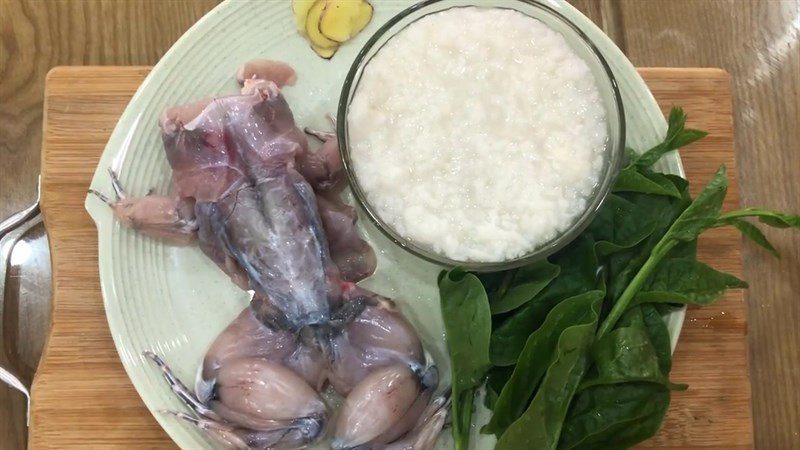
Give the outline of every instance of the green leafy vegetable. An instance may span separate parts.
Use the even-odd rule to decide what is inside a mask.
[[[737,211],[721,214],[714,225],[715,227],[731,225],[738,229],[743,235],[775,256],[779,258],[779,253],[769,242],[766,237],[760,229],[743,218],[750,217],[757,217],[760,222],[776,228],[790,228],[788,227],[800,228],[800,215],[793,215],[757,208],[747,208]]]
[[[669,253],[669,257],[674,258],[680,258],[697,259],[697,240],[692,240],[694,241],[683,242],[676,245]]]
[[[686,385],[674,385],[668,380],[671,363],[669,334],[661,317],[652,305],[642,305],[628,310],[620,319],[616,329],[596,342],[593,352],[595,366],[591,374],[585,377],[573,402],[565,423],[559,449],[613,449],[626,448],[651,436],[657,431],[669,406],[671,389],[685,389]]]
[[[510,378],[513,372],[514,368],[513,366],[508,366],[504,367],[495,367],[490,370],[487,380],[486,387],[485,406],[490,409],[494,409],[494,406],[503,388]]]
[[[568,299],[555,306],[550,312],[541,327],[534,332],[528,339],[510,378],[502,389],[494,406],[494,414],[483,432],[499,435],[524,413],[535,389],[547,369],[547,363],[554,358],[559,337],[569,327],[595,320],[592,306],[605,296],[603,291],[590,291]]]
[[[649,217],[656,223],[653,232],[641,243],[632,248],[613,255],[606,261],[609,283],[607,298],[612,304],[616,301],[649,257],[652,251],[676,219],[691,203],[688,191],[688,183],[680,177],[668,176],[675,186],[681,193],[681,198],[669,198],[669,197],[627,193],[620,195],[636,205],[635,216]],[[691,242],[675,246],[691,247]],[[677,252],[677,248],[669,254]]]
[[[691,242],[697,239],[701,232],[713,226],[717,220],[727,189],[727,181],[725,167],[721,166],[715,175],[706,187],[694,201],[686,208],[670,227],[666,233],[653,248],[648,258],[617,300],[608,316],[601,326],[598,335],[601,338],[612,329],[621,315],[625,312],[640,289],[661,260],[665,258],[671,249],[681,242]]]
[[[571,326],[562,331],[558,339],[555,355],[530,405],[520,418],[513,422],[500,437],[495,448],[497,450],[514,450],[535,448],[540,449],[557,449],[562,427],[570,403],[589,364],[588,353],[593,341],[599,316],[600,295],[590,305],[591,314],[584,323]]]
[[[728,220],[723,225],[730,224],[739,230],[742,234],[744,236],[771,253],[776,257],[780,257],[779,252],[774,248],[760,229],[754,225],[744,220],[737,218],[733,218]]]
[[[598,284],[598,263],[594,248],[594,241],[584,234],[553,258],[553,262],[562,268],[559,275],[532,300],[512,313],[492,334],[490,350],[491,361],[496,366],[509,366],[515,363],[530,334],[540,326],[551,309],[562,300],[597,288]]]
[[[491,316],[487,296],[480,281],[475,275],[467,273],[458,268],[442,273],[439,278],[439,284],[442,314],[444,321],[448,350],[451,360],[452,385],[451,390],[451,417],[456,450],[467,450],[476,389],[483,384],[487,372],[491,366],[488,356],[491,327]]]
[[[721,208],[726,194],[728,185],[726,169],[723,164],[705,188],[691,204],[677,219],[672,225],[662,240],[665,244],[675,241],[681,241],[685,242],[695,240],[701,232],[714,226],[719,217]]]
[[[672,361],[671,358],[671,341],[667,327],[661,315],[654,305],[644,304],[639,307],[642,314],[642,319],[649,339],[655,350],[661,372],[668,375],[671,370]]]
[[[612,194],[607,197],[604,207],[598,213],[586,231],[591,234],[596,243],[595,247],[598,254],[603,256],[635,246],[647,238],[655,229],[657,222],[653,216],[645,212],[637,205],[617,195]]]
[[[654,435],[660,427],[669,405],[670,393],[668,388],[660,384],[644,382],[630,382],[632,383],[597,385],[581,391],[575,397],[569,414],[565,421],[558,450],[598,450],[602,449],[615,450],[628,448]]]
[[[646,168],[651,166],[657,162],[665,153],[679,148],[685,146],[706,136],[707,132],[691,129],[685,129],[685,125],[687,117],[681,108],[672,108],[668,120],[668,129],[667,134],[663,142],[650,149],[634,160],[634,164],[640,168]]]
[[[642,325],[618,328],[606,335],[595,344],[593,351],[593,358],[601,379],[614,380],[623,379],[660,380],[662,375],[655,349],[651,343]]]
[[[717,271],[709,266],[692,259],[677,258],[664,260],[650,277],[631,303],[633,305],[645,303],[672,303],[706,305],[720,297],[725,290],[736,288],[747,288],[747,283],[730,274]]]
[[[620,173],[613,188],[613,192],[635,192],[649,194],[669,196],[679,198],[681,194],[672,183],[665,175],[649,171],[644,172],[635,166],[625,167]]]
[[[528,302],[550,283],[560,272],[560,267],[545,260],[518,269],[505,272],[504,276],[496,290],[488,292],[491,310],[492,314],[499,314],[511,311]]]
[[[482,432],[498,435],[497,449],[625,449],[655,435],[670,404],[671,390],[687,388],[671,382],[671,340],[663,316],[684,304],[707,305],[721,296],[727,289],[748,287],[745,282],[697,261],[697,238],[707,229],[729,225],[775,255],[777,251],[752,219],[777,228],[800,228],[800,216],[757,208],[721,213],[727,187],[726,168],[722,166],[695,200],[691,199],[688,182],[675,175],[659,174],[650,169],[664,154],[702,138],[706,133],[685,128],[686,115],[677,107],[670,114],[667,134],[664,141],[640,155],[628,149],[625,165],[612,192],[587,229],[569,245],[546,260],[513,270],[476,276],[457,269],[440,275],[440,291],[449,351],[453,362],[452,411],[453,433],[458,450],[466,449],[475,391],[487,377],[485,403],[494,413]]]
[[[737,218],[750,217],[756,217],[761,222],[770,226],[778,228],[800,228],[800,215],[790,214],[759,208],[746,208],[744,209],[725,213],[720,215],[717,222],[717,226],[728,224],[729,220]]]
[[[592,372],[586,376],[579,390],[602,384],[615,384],[645,381],[664,385],[670,389],[685,389],[685,385],[677,385],[669,382],[669,373],[671,362],[669,336],[661,317],[656,313],[658,323],[653,323],[648,316],[646,320],[644,310],[645,306],[652,308],[651,304],[629,309],[619,320],[618,327],[595,343],[592,352],[593,361],[595,365]]]

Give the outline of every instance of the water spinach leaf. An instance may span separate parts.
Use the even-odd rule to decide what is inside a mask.
[[[451,409],[452,431],[455,444],[457,450],[467,450],[476,390],[483,384],[487,372],[491,366],[489,359],[489,342],[491,330],[491,316],[488,299],[480,280],[474,275],[457,268],[439,275],[439,284],[442,316],[444,321],[448,352],[451,360]]]
[[[574,325],[563,330],[559,336],[554,357],[549,365],[532,401],[520,418],[513,422],[499,438],[495,450],[543,449],[557,449],[564,420],[573,397],[588,367],[589,361],[589,351],[593,343],[599,316],[601,299],[597,298],[591,305],[591,314],[584,323]]]
[[[654,172],[641,172],[637,166],[630,166],[623,169],[620,173],[613,187],[613,192],[633,192],[667,196],[679,198],[680,193],[665,175]]]
[[[670,373],[672,364],[671,355],[672,352],[670,335],[665,322],[661,315],[654,305],[648,304],[642,304],[640,308],[642,315],[642,319],[649,339],[655,350],[661,372],[668,375]]]
[[[567,328],[594,320],[593,306],[604,297],[604,292],[595,290],[565,300],[554,307],[550,312],[541,327],[530,335],[510,377],[502,389],[494,405],[492,418],[482,431],[499,436],[515,421],[521,416],[526,409],[535,390],[548,367],[555,357],[559,338]]]
[[[597,341],[592,349],[593,369],[585,378],[579,390],[602,384],[615,384],[645,381],[664,385],[670,389],[685,389],[685,386],[669,382],[669,371],[671,367],[670,341],[668,332],[662,319],[651,305],[630,308],[619,320],[617,328]]]
[[[626,449],[654,435],[660,427],[670,403],[670,392],[668,388],[660,384],[645,382],[633,382],[621,384],[601,384],[583,390],[576,395],[564,424],[558,450],[595,450],[602,449],[613,450]]]
[[[646,303],[672,303],[702,305],[709,304],[718,298],[728,289],[747,288],[747,283],[732,275],[718,271],[696,260],[679,258],[670,258],[661,262],[632,301],[631,305]]]
[[[613,329],[617,321],[628,308],[633,300],[648,278],[658,265],[678,243],[695,241],[701,232],[713,226],[717,220],[727,189],[727,180],[725,167],[721,166],[712,179],[695,200],[680,214],[661,239],[655,244],[646,260],[639,270],[622,292],[612,308],[608,316],[601,325],[598,336],[601,337]]]
[[[636,158],[633,162],[638,168],[648,168],[657,162],[666,153],[687,145],[700,139],[707,136],[707,132],[693,129],[686,129],[685,125],[687,117],[682,108],[672,108],[668,118],[668,128],[665,140]]]
[[[559,275],[533,299],[513,312],[492,332],[490,351],[491,362],[496,366],[509,366],[515,364],[530,334],[539,328],[552,308],[562,300],[598,288],[598,261],[595,253],[594,242],[588,235],[582,235],[553,258],[553,263],[561,267]]]
[[[701,232],[715,225],[719,217],[721,208],[727,191],[728,184],[726,168],[723,164],[717,171],[714,176],[704,189],[685,211],[674,222],[663,239],[664,242],[677,241],[690,241],[696,239]]]
[[[635,246],[644,240],[654,232],[658,222],[654,216],[638,205],[618,195],[611,194],[586,230],[596,242],[595,246],[598,256],[605,256]]]
[[[718,217],[718,225],[728,224],[729,220],[737,218],[752,217],[758,218],[760,222],[775,228],[800,228],[800,215],[790,214],[780,212],[761,208],[747,208],[722,214]]]
[[[765,249],[776,257],[780,257],[779,252],[774,248],[760,229],[754,225],[740,218],[732,218],[720,224],[720,226],[731,225],[738,229],[742,234],[742,235],[751,240],[751,241]]]
[[[558,276],[560,269],[557,265],[544,260],[514,270],[506,271],[497,288],[491,291],[487,290],[492,314],[500,314],[509,312],[523,305],[532,299],[554,279]]]

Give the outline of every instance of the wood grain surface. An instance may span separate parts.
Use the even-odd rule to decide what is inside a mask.
[[[40,168],[40,151],[42,140],[43,98],[45,75],[55,65],[153,65],[181,34],[216,4],[218,0],[0,0],[0,221],[35,201],[36,183]],[[22,290],[43,284],[33,279],[7,284],[6,298],[12,303],[16,300],[25,301],[16,308],[8,307],[3,322],[17,321],[22,325],[16,334],[7,324],[0,329],[0,365],[11,368],[29,384],[34,371],[28,369],[37,365],[47,327],[50,307],[49,297],[33,298]],[[25,398],[0,382],[0,450],[20,450],[26,448]],[[36,276],[40,267],[25,267],[18,271],[20,276]],[[33,242],[34,252],[44,244],[41,239]],[[20,317],[10,317],[15,308]]]
[[[70,448],[128,448],[134,445],[152,448],[170,448],[174,446],[147,411],[126,376],[114,348],[105,319],[98,279],[96,229],[82,206],[96,162],[118,117],[148,68],[63,68],[51,70],[46,86],[43,161],[43,207],[52,250],[54,291],[52,331],[35,380],[32,424],[29,438],[31,449]],[[746,321],[741,291],[734,291],[713,307],[690,310],[675,358],[674,380],[691,384],[687,392],[676,393],[662,433],[643,446],[662,449],[751,448],[753,438],[746,353]],[[722,162],[735,174],[729,78],[725,72],[713,69],[678,70],[648,69],[641,71],[662,106],[683,105],[690,116],[689,126],[709,130],[712,136],[685,150],[684,163],[696,193]],[[716,230],[701,239],[700,257],[727,272],[742,274],[738,235],[730,230]],[[738,203],[738,187],[734,176],[725,208],[734,208]]]
[[[800,183],[796,181],[800,164],[800,2],[791,0],[569,0],[614,39],[618,46],[639,66],[720,66],[730,72],[734,106],[735,144],[744,206],[763,205],[800,212]],[[44,74],[57,64],[154,64],[176,39],[205,12],[215,6],[218,0],[0,0],[0,219],[35,200],[35,176],[39,172]],[[756,447],[768,450],[800,449],[800,301],[800,233],[766,232],[783,256],[779,262],[751,244],[744,243],[745,276],[751,284],[747,297]],[[25,448],[24,402],[22,397],[0,385],[0,450]],[[39,341],[45,325],[25,330],[29,342]],[[34,307],[47,308],[47,301]]]
[[[574,3],[608,33],[637,67],[721,67],[731,74],[735,129],[734,143],[740,181],[742,206],[761,206],[800,213],[800,43],[800,0],[581,0]],[[755,435],[756,448],[766,450],[800,450],[800,293],[800,234],[765,229],[765,234],[781,253],[781,260],[776,259],[748,241],[743,244],[744,275],[751,285],[745,296],[748,314]]]

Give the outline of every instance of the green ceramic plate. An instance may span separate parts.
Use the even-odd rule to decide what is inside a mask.
[[[317,57],[295,30],[289,1],[227,1],[220,4],[194,25],[164,56],[145,80],[123,114],[104,151],[91,186],[102,192],[113,192],[105,169],[113,167],[130,193],[142,195],[152,188],[161,193],[169,192],[170,172],[162,147],[156,120],[166,107],[217,94],[232,93],[237,89],[234,72],[242,62],[259,57],[283,60],[296,67],[299,77],[297,84],[284,91],[300,125],[325,127],[325,113],[334,113],[345,74],[363,43],[388,19],[413,3],[409,0],[376,0],[375,15],[369,26],[355,40],[344,45],[330,62]],[[165,409],[183,409],[180,401],[172,395],[156,370],[141,357],[142,350],[152,350],[164,356],[182,379],[193,385],[195,373],[207,346],[247,303],[248,295],[233,285],[221,271],[195,248],[171,247],[120,226],[103,203],[90,195],[84,204],[98,227],[100,277],[108,321],[123,365],[142,399],[161,425],[182,448],[193,449],[212,447],[199,432],[157,411]],[[406,314],[418,329],[443,375],[449,372],[435,282],[438,268],[399,249],[370,226],[368,220],[360,220],[362,229],[379,255],[377,274],[364,282],[377,292],[397,299]],[[549,0],[545,1],[579,26],[599,48],[612,68],[621,89],[626,116],[628,147],[646,148],[658,142],[667,128],[656,102],[630,62],[601,30],[563,0]],[[674,154],[661,160],[659,170],[684,175],[679,158]],[[668,320],[674,348],[683,320],[683,312],[675,312]],[[483,435],[474,441],[476,448],[491,448],[493,439]],[[439,448],[452,448],[447,432],[439,442]],[[480,410],[476,421],[486,420],[486,412]]]

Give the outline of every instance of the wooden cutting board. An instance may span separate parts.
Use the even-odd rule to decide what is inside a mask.
[[[53,308],[50,334],[33,386],[33,402],[29,444],[31,449],[100,448],[175,448],[173,444],[148,412],[125,374],[112,341],[104,313],[98,277],[96,228],[83,207],[85,195],[101,152],[123,109],[150,68],[146,67],[58,67],[49,72],[46,83],[42,159],[42,207],[50,241],[53,270]],[[742,291],[730,292],[714,306],[689,311],[674,359],[673,380],[690,384],[689,391],[676,393],[661,434],[642,446],[661,449],[748,449],[753,447],[751,400],[746,347],[746,319]],[[715,69],[653,69],[640,71],[664,110],[675,104],[685,107],[691,127],[710,131],[710,137],[682,151],[683,162],[695,195],[722,162],[727,165],[732,178],[725,208],[737,208],[739,195],[733,148],[732,106],[728,73]],[[740,237],[732,230],[720,229],[706,233],[701,240],[700,258],[725,271],[741,276]]]

